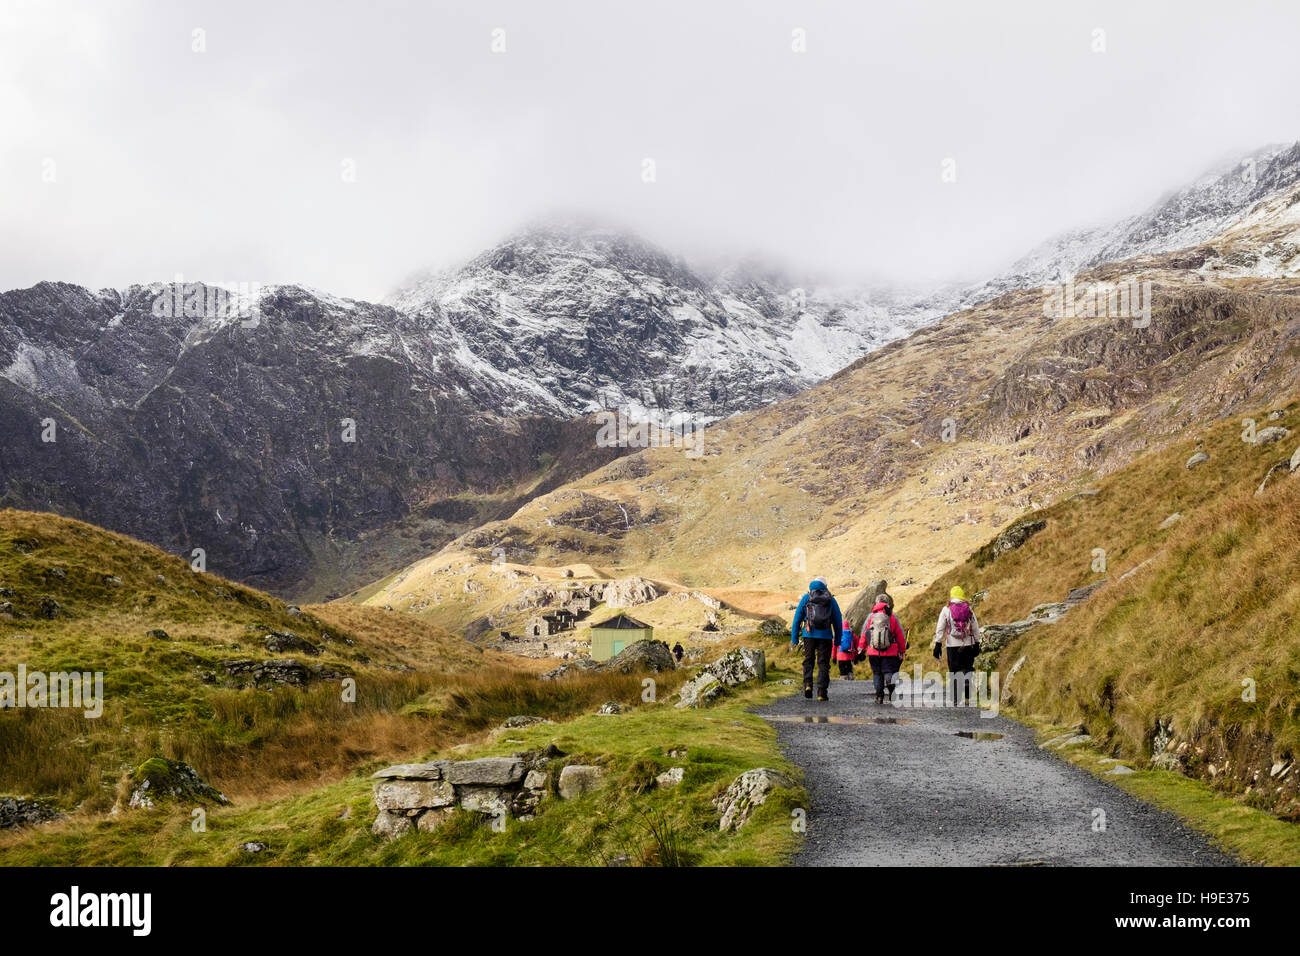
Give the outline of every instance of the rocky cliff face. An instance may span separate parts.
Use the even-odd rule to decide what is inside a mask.
[[[416,521],[426,548],[487,517],[492,508],[517,506],[514,487],[524,479],[557,482],[612,458],[619,450],[597,448],[570,423],[551,418],[502,415],[513,404],[497,383],[457,357],[452,332],[434,313],[411,317],[387,307],[334,299],[292,286],[268,290],[260,296],[256,323],[234,317],[155,315],[160,287],[134,287],[122,293],[49,283],[0,296],[0,501],[8,505],[51,510],[145,538],[176,552],[204,548],[209,570],[289,591],[339,558],[339,549],[398,520]]]

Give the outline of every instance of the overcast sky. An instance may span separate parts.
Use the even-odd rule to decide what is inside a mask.
[[[991,274],[1052,233],[1133,213],[1216,163],[1261,146],[1300,138],[1299,4],[1292,2],[944,2],[900,4],[708,1],[336,2],[19,2],[0,0],[0,290],[54,278],[99,287],[171,279],[303,283],[338,294],[378,300],[415,269],[455,264],[547,210],[590,211],[610,217],[687,256],[759,252],[801,266],[869,279],[926,282]],[[955,159],[956,182],[942,182],[943,161]]]

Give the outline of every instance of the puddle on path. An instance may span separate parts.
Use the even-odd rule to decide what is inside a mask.
[[[912,724],[914,720],[907,718],[878,718],[851,716],[803,716],[773,715],[765,718],[772,721],[791,723],[820,724],[826,723],[863,725],[868,724]]]
[[[999,733],[962,731],[954,733],[955,735],[964,738],[980,741],[994,741],[1003,739],[1004,735]]]

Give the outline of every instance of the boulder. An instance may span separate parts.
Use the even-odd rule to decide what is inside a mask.
[[[695,678],[684,683],[679,690],[679,699],[675,706],[677,708],[698,708],[706,706],[724,694],[724,687],[716,676],[706,671]]]
[[[456,798],[455,789],[449,781],[409,780],[388,780],[374,786],[374,800],[377,807],[382,810],[395,811],[405,811],[441,807],[453,804]]]
[[[525,789],[536,791],[546,789],[548,777],[544,771],[536,769],[528,771],[524,779],[523,785]]]
[[[602,705],[595,714],[600,715],[616,715],[624,713],[626,709],[622,704],[614,701],[609,701]]]
[[[844,618],[848,621],[855,632],[860,632],[875,603],[876,596],[882,593],[887,593],[887,580],[879,579],[870,583],[857,594],[847,609],[842,609]],[[783,631],[788,634],[788,627]]]
[[[285,631],[270,631],[265,635],[264,642],[267,651],[274,653],[299,652],[312,656],[317,656],[321,652],[319,647],[296,634]]]
[[[1292,456],[1289,463],[1290,472],[1293,474],[1300,470],[1300,446],[1298,446]]]
[[[1210,460],[1210,456],[1204,452],[1197,452],[1188,459],[1185,466],[1189,470]]]
[[[1021,547],[1034,535],[1045,528],[1047,523],[1045,519],[1020,521],[1005,529],[996,536],[991,545],[990,552],[991,558],[995,559]]]
[[[634,642],[619,653],[605,661],[595,665],[598,670],[615,671],[626,674],[647,670],[657,672],[676,669],[676,661],[668,645],[662,641],[648,639]]]
[[[793,789],[795,784],[785,773],[769,768],[759,768],[744,772],[732,782],[724,793],[713,801],[721,815],[719,830],[740,829],[750,818],[754,810],[765,803],[776,788]]]
[[[766,679],[765,653],[761,649],[742,648],[731,651],[706,667],[705,671],[716,677],[720,683],[727,687],[734,687],[751,681]]]
[[[603,601],[609,608],[626,608],[648,603],[657,599],[660,595],[655,583],[638,576],[629,577],[608,582],[605,586],[603,593]]]
[[[1270,444],[1287,438],[1291,433],[1289,429],[1281,426],[1270,426],[1257,432],[1255,438],[1255,444]]]
[[[487,757],[466,761],[455,762],[449,765],[447,778],[452,784],[463,785],[510,786],[523,780],[526,768],[523,760],[518,757]]]
[[[561,771],[558,782],[558,792],[561,799],[574,799],[592,791],[598,787],[604,778],[604,769],[593,765],[574,765],[565,766]]]
[[[1181,512],[1175,512],[1162,521],[1158,527],[1161,531],[1170,528],[1182,518]]]
[[[168,641],[171,639],[169,635],[164,629],[158,628],[147,630],[146,636],[153,639],[164,641]]]
[[[411,831],[414,825],[410,817],[403,814],[386,811],[381,811],[371,827],[371,831],[375,836],[385,840],[393,840]]]
[[[229,800],[225,796],[202,780],[194,769],[187,764],[156,756],[141,764],[130,776],[127,807],[131,809],[151,809],[161,802],[174,801],[190,804],[199,803],[229,804]]]
[[[551,722],[545,718],[531,715],[515,715],[506,719],[501,726],[502,729],[517,729],[538,724],[546,724]]]

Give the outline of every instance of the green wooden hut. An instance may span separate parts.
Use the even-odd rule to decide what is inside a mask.
[[[604,661],[621,652],[625,647],[640,640],[653,638],[653,627],[620,612],[620,614],[601,623],[592,625],[590,629],[591,641],[590,658],[595,661]]]

